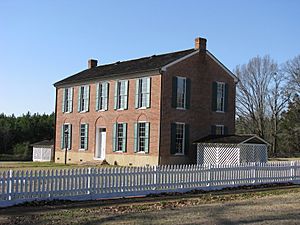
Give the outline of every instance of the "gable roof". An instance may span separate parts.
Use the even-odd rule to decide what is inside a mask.
[[[236,144],[265,144],[269,145],[269,143],[264,140],[256,135],[252,134],[247,134],[249,135],[209,135],[198,140],[193,143],[209,143]]]
[[[158,70],[164,66],[183,57],[184,57],[198,50],[192,49],[188,49],[186,50],[180,51],[158,55],[155,55],[127,61],[118,62],[110,64],[102,65],[82,71],[64,79],[59,81],[54,84],[55,87],[62,85],[91,80],[97,79],[103,77],[117,76],[141,72],[148,72]]]

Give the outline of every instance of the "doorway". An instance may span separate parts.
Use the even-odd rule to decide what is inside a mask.
[[[103,160],[105,159],[106,143],[106,128],[97,128],[96,133],[96,145],[95,158],[98,159]]]

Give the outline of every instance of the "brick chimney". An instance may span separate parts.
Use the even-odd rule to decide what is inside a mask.
[[[97,67],[97,65],[98,61],[94,59],[89,59],[88,62],[88,69],[95,67]]]
[[[206,44],[207,40],[205,38],[197,37],[195,40],[195,49],[199,49],[201,51],[206,51]]]

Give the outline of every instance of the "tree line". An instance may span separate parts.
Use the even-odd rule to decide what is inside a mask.
[[[270,155],[277,156],[300,156],[300,100],[299,96],[300,92],[300,55],[280,65],[273,59],[267,55],[262,57],[258,56],[250,59],[248,63],[237,66],[234,72],[237,76],[239,80],[237,84],[236,109],[236,133],[249,133],[256,134],[270,143],[271,147]]]
[[[13,115],[8,116],[4,114],[0,114],[0,160],[30,160],[32,155],[30,144],[40,141],[45,140],[49,140],[53,139],[54,135],[54,113],[49,115],[36,113],[32,115],[28,111],[28,113],[21,116],[17,117]]]

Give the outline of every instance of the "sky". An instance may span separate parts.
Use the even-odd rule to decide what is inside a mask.
[[[91,58],[98,59],[100,64],[104,64],[163,53],[186,49],[194,47],[194,39],[199,36],[207,39],[207,48],[227,67],[232,70],[238,65],[244,64],[257,55],[263,56],[268,54],[280,64],[300,54],[300,0],[229,0],[225,1],[217,0],[117,0],[87,0],[83,1],[75,0],[0,0],[0,113],[20,115],[29,111],[33,113],[50,113],[54,111],[55,101],[55,90],[53,83],[87,68],[87,61]]]

